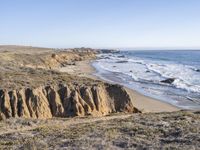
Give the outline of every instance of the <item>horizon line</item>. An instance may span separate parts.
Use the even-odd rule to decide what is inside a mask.
[[[73,46],[68,47],[58,46],[53,47],[38,45],[25,45],[21,44],[23,45],[18,44],[20,45],[14,44],[0,44],[0,46],[16,46],[29,47],[44,48],[59,49],[67,49],[80,48],[84,48],[99,49],[108,49],[123,50],[200,50],[200,47],[180,47],[182,46],[178,47],[145,47],[147,46],[143,47],[142,46],[140,47],[116,47],[112,46],[108,47],[97,47],[83,46],[71,47]]]

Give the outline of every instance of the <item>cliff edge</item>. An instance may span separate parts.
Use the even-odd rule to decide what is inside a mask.
[[[4,119],[12,117],[37,118],[44,119],[42,118],[62,117],[85,116],[87,115],[98,116],[108,115],[109,113],[124,112],[131,113],[135,112],[139,112],[132,104],[129,96],[122,86],[115,85],[101,83],[101,84],[89,86],[81,85],[65,85],[40,87],[32,89],[26,88],[19,90],[14,90],[10,91],[4,90],[0,90],[0,119]]]
[[[56,68],[69,65],[73,65],[78,61],[88,59],[94,59],[97,52],[90,49],[79,49],[62,51],[28,47],[22,47],[23,51],[18,47],[7,47],[6,51],[4,47],[0,47],[0,51],[2,59],[0,60],[1,66],[0,71],[0,119],[4,119],[13,117],[34,118],[70,117],[77,116],[84,116],[88,115],[99,116],[108,115],[109,113],[124,112],[140,112],[131,104],[131,98],[123,87],[106,83],[96,80],[60,72],[56,70]],[[32,54],[28,49],[34,50]]]

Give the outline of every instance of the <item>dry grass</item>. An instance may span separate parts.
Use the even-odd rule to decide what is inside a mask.
[[[1,125],[16,126],[25,125],[29,127],[31,123],[31,127],[26,130],[20,129],[15,130],[18,132],[4,133],[0,134],[0,147],[10,149],[14,148],[21,149],[61,149],[187,149],[200,149],[200,117],[198,112],[190,112],[180,111],[182,112],[164,113],[159,113],[124,115],[123,114],[96,119],[91,117],[87,118],[59,119],[45,120],[37,120],[15,119],[5,122],[1,122]]]
[[[60,72],[56,71],[59,67],[64,66],[69,66],[77,61],[88,59],[91,59],[95,57],[96,52],[89,49],[79,49],[63,51],[45,48],[30,47],[18,46],[0,46],[0,89],[10,89],[8,90],[19,89],[24,87],[28,87],[32,88],[44,85],[49,85],[58,84],[61,82],[89,83],[93,80],[91,80]]]

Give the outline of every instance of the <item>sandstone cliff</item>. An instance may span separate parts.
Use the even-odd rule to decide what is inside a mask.
[[[95,59],[97,51],[83,48],[79,49],[57,50],[31,47],[5,46],[0,46],[0,119],[4,119],[12,117],[37,118],[67,117],[92,115],[97,116],[106,115],[110,113],[121,112],[139,112],[133,106],[130,98],[126,91],[121,86],[108,84],[100,81],[78,76],[76,74],[71,74],[59,72],[57,68],[64,66],[76,65],[76,61]]]
[[[10,91],[4,90],[0,90],[0,119],[4,119],[12,117],[37,118],[67,117],[92,115],[99,116],[106,115],[110,113],[121,112],[138,112],[138,110],[132,106],[131,100],[129,96],[122,86],[114,85],[103,83],[105,84],[100,84],[91,86],[79,85],[74,85],[70,84],[68,85],[50,86],[40,87],[32,89],[28,88],[19,90],[14,90]]]
[[[26,67],[36,69],[40,68],[45,69],[54,69],[58,67],[62,67],[68,65],[75,64],[76,61],[86,60],[90,59],[94,59],[96,57],[96,53],[99,53],[95,50],[87,49],[70,49],[62,50],[46,49],[42,48],[24,47],[17,47],[19,46],[13,47],[8,47],[0,46],[0,65],[1,63],[0,70],[4,68],[4,71],[8,71],[12,70],[16,71],[16,68],[21,68]]]

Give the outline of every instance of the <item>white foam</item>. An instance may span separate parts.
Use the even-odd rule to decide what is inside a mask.
[[[159,81],[161,81],[168,78],[175,78],[175,80],[172,84],[174,87],[186,90],[190,92],[199,92],[200,94],[200,73],[195,71],[195,69],[193,66],[189,66],[181,64],[170,63],[163,61],[159,61],[145,60],[138,58],[125,58],[117,57],[117,55],[110,55],[104,54],[100,56],[103,57],[101,58],[106,57],[106,59],[101,59],[97,61],[97,66],[102,69],[108,71],[122,73],[131,77],[136,81],[147,81],[155,83],[158,83],[163,84]],[[119,61],[128,61],[124,63],[116,63]]]

